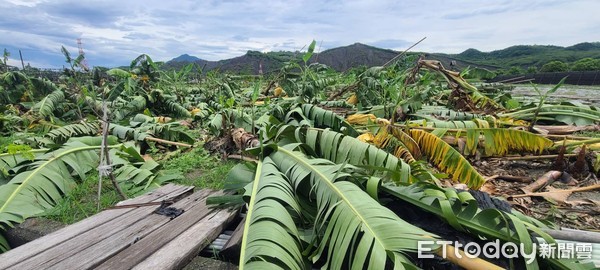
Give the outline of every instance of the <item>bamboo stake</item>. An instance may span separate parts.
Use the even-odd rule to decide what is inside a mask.
[[[106,100],[103,100],[102,108],[103,112],[102,121],[102,143],[100,153],[100,160],[98,169],[99,171],[98,196],[97,208],[100,209],[100,200],[102,185],[102,179],[104,174],[110,178],[113,185],[120,196],[123,200],[127,198],[126,194],[122,191],[112,171],[109,149],[107,146],[107,141],[109,125],[108,120],[108,110]]]
[[[520,76],[516,77],[510,78],[507,79],[495,82],[493,83],[507,83],[514,80],[519,80],[525,78],[525,76]]]
[[[227,158],[235,159],[244,161],[248,161],[257,163],[258,161],[258,160],[253,158],[239,155],[233,154],[229,155],[228,154]]]
[[[527,82],[533,81],[536,79],[523,79],[525,80],[511,81],[510,84],[514,84],[518,83]]]
[[[152,141],[165,144],[178,146],[185,147],[193,147],[192,145],[178,142],[170,141],[153,137],[146,137],[145,140]]]
[[[383,67],[385,67],[389,64],[391,63],[398,58],[405,54],[411,49],[426,39],[426,37],[423,37],[423,38],[415,43],[404,51],[399,54],[384,64]]]

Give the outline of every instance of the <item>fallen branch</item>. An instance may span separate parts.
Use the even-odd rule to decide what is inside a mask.
[[[534,182],[520,189],[524,192],[528,194],[538,190],[544,187],[545,186],[549,185],[556,180],[561,177],[562,173],[563,172],[557,171],[549,171],[543,175]]]
[[[596,184],[590,186],[571,189],[563,190],[559,190],[547,192],[530,193],[526,194],[521,194],[509,196],[511,198],[518,198],[536,196],[541,196],[553,194],[558,193],[567,193],[578,192],[589,191],[597,189],[600,189],[600,184]]]
[[[238,155],[236,154],[230,154],[232,155],[228,155],[227,158],[235,159],[245,161],[253,162],[257,163],[258,161],[259,160],[250,157]]]
[[[179,146],[184,147],[193,147],[192,145],[178,142],[170,141],[153,137],[146,137],[145,140],[150,141],[152,141],[164,144]]]

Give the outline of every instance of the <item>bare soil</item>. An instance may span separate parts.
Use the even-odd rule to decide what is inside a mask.
[[[521,189],[530,183],[512,182],[500,179],[491,179],[481,188],[493,196],[507,198],[513,209],[541,220],[548,220],[554,222],[561,227],[594,231],[600,231],[600,192],[598,191],[572,193],[565,202],[561,202],[541,197],[510,198],[511,195],[524,194]],[[498,159],[489,159],[478,161],[471,162],[483,176],[503,175],[527,177],[536,180],[551,169],[553,161],[513,161]],[[597,177],[589,174],[575,178],[575,182],[567,184],[560,181],[555,181],[550,185],[536,192],[552,191],[552,189],[569,189],[588,186],[598,183]]]

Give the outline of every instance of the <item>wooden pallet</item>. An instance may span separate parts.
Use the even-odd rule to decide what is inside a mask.
[[[193,191],[193,187],[168,184],[150,193],[119,203],[117,208],[105,210],[95,215],[0,255],[0,269],[174,269],[183,267],[205,247],[212,242],[235,216],[235,211],[224,209],[209,209],[206,205],[206,197],[219,194],[219,191],[205,190]],[[182,214],[174,218],[155,213],[161,201],[172,201],[171,207],[184,210]]]

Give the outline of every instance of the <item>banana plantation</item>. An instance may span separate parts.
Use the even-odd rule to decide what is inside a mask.
[[[45,216],[89,176],[97,177],[98,196],[109,192],[128,199],[186,177],[180,172],[166,168],[170,158],[201,147],[220,159],[235,160],[236,165],[220,180],[226,195],[209,198],[214,207],[233,207],[245,215],[239,257],[224,259],[246,269],[595,269],[597,243],[559,237],[562,228],[578,229],[576,233],[585,234],[600,230],[598,184],[600,173],[600,109],[572,101],[553,101],[549,98],[562,84],[543,91],[532,85],[538,96],[527,102],[511,96],[505,85],[489,85],[476,80],[469,70],[455,71],[446,68],[439,62],[412,55],[380,67],[358,68],[341,74],[311,60],[315,42],[306,51],[281,69],[260,76],[204,72],[192,63],[179,70],[165,70],[148,55],[140,55],[127,67],[86,71],[80,67],[81,57],[74,58],[63,48],[68,65],[58,80],[51,81],[19,70],[0,73],[0,133],[3,137],[0,152],[0,253],[11,249],[4,232],[32,217]],[[466,243],[512,245],[520,251],[492,257],[484,252],[469,258]],[[565,256],[556,249],[544,254],[545,247],[588,243],[590,248]]]

